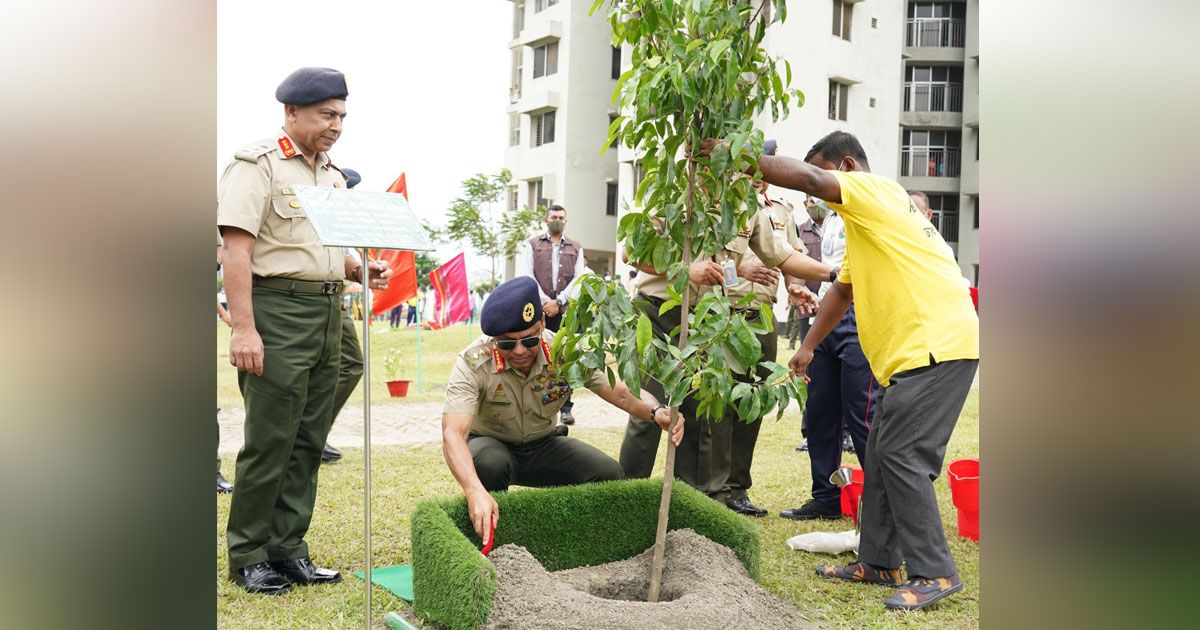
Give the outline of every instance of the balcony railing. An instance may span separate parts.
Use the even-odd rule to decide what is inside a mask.
[[[948,18],[909,18],[907,22],[906,46],[913,47],[964,47],[965,37],[965,20]]]
[[[963,84],[949,83],[907,82],[905,86],[904,99],[904,112],[963,112]]]
[[[960,148],[903,147],[901,158],[901,176],[916,177],[943,177],[956,178],[960,176]]]
[[[956,212],[952,214],[943,214],[939,212],[935,212],[932,218],[932,223],[939,231],[947,243],[957,243],[959,231],[959,216]]]

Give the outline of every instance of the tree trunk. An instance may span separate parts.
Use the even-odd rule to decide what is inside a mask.
[[[675,406],[671,410],[663,484],[658,516],[656,534],[653,550],[650,581],[647,602],[654,603],[658,601],[660,591],[665,551],[665,539],[668,523],[676,449],[670,440],[671,431],[682,421],[679,407]],[[679,348],[684,348],[688,340],[691,291],[690,279],[682,294],[681,311],[681,325],[679,343]],[[695,182],[695,162],[689,159],[689,185],[687,193],[684,218],[685,224],[691,220],[694,200],[693,193]],[[692,263],[692,244],[690,236],[686,236],[684,241],[683,260],[686,267]],[[664,392],[664,396],[670,396],[670,392]]]

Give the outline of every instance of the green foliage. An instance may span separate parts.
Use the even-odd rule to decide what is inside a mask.
[[[638,152],[645,176],[635,192],[635,201],[643,210],[622,216],[617,234],[631,260],[648,263],[670,278],[672,299],[661,309],[683,307],[689,335],[682,348],[652,330],[643,311],[650,305],[635,306],[619,286],[588,275],[580,279],[582,291],[569,307],[554,349],[573,384],[580,384],[589,370],[605,368],[612,380],[614,370],[606,359],[615,358],[615,373],[636,393],[649,377],[661,381],[673,407],[689,395],[697,398],[701,414],[720,419],[727,405],[734,407],[742,420],[753,421],[774,410],[779,417],[791,399],[806,400],[804,384],[788,375],[787,367],[765,361],[769,377],[735,387],[733,373],[748,374],[763,358],[755,335],[771,331],[770,317],[750,323],[716,287],[688,288],[688,264],[721,251],[746,225],[758,207],[754,183],[764,142],[762,131],[752,129],[755,116],[769,110],[774,120],[787,115],[804,97],[790,85],[790,66],[767,56],[761,45],[774,8],[776,21],[786,17],[784,0],[772,0],[757,7],[748,0],[725,2],[702,0],[680,3],[663,0],[625,0],[614,2],[609,15],[616,45],[630,45],[632,67],[620,77],[613,97],[622,114],[611,123],[605,147],[615,139]],[[701,156],[701,143],[708,138],[726,139]],[[596,0],[593,12],[604,2]]]
[[[643,552],[654,543],[657,507],[662,489],[662,479],[644,479],[494,493],[502,518],[496,532],[496,545],[515,544],[525,547],[549,572],[628,559]],[[470,525],[464,497],[422,501],[412,516],[412,562],[414,569],[414,608],[422,616],[450,628],[474,628],[485,624],[495,590],[495,569],[478,551],[482,544]],[[676,485],[671,501],[670,529],[688,528],[732,549],[754,579],[760,578],[760,537],[754,524],[688,486]]]
[[[511,178],[511,172],[503,168],[499,173],[489,176],[479,172],[462,182],[463,194],[452,201],[447,211],[449,221],[442,230],[426,224],[426,229],[434,239],[442,242],[467,241],[477,252],[490,258],[492,263],[491,276],[495,280],[498,260],[512,257],[543,216],[534,209],[525,208],[497,213],[496,206],[500,201]]]
[[[431,283],[429,279],[429,274],[437,268],[440,264],[437,259],[427,253],[418,251],[414,257],[418,286],[422,290],[427,290],[431,288]]]

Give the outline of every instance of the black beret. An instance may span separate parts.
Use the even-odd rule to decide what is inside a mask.
[[[330,99],[346,100],[348,93],[344,75],[340,72],[331,68],[304,67],[293,72],[280,83],[275,94],[277,100],[282,103],[296,105],[308,105]]]
[[[354,188],[357,184],[361,182],[361,176],[357,171],[348,168],[339,169],[347,176],[347,188]]]
[[[500,284],[487,299],[483,307],[480,320],[482,332],[486,335],[494,337],[499,335],[527,330],[535,325],[542,317],[542,307],[537,282],[530,276],[520,276]]]

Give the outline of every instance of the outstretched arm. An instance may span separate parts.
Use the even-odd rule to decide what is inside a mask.
[[[442,419],[443,451],[445,459],[451,472],[462,488],[468,504],[468,513],[475,530],[486,546],[490,531],[498,521],[498,505],[484,487],[477,474],[467,440],[473,418],[472,414],[444,413]]]

